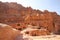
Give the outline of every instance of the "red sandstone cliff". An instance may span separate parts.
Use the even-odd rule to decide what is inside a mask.
[[[27,25],[29,25],[38,26],[39,28],[44,27],[45,28],[50,32],[55,32],[56,30],[56,32],[60,30],[59,28],[60,24],[59,21],[60,23],[60,16],[55,12],[50,12],[47,10],[43,11],[43,12],[39,10],[32,9],[31,7],[24,7],[20,4],[14,3],[13,2],[11,3],[5,2],[7,3],[0,2],[0,23],[4,23],[12,26],[13,27],[18,29],[21,30],[27,27]]]

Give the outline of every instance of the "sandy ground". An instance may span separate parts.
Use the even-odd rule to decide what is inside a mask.
[[[50,35],[46,36],[40,36],[30,37],[34,40],[60,40],[60,35]]]
[[[24,38],[29,38],[29,40],[60,40],[60,35],[52,35],[40,36],[34,36],[24,35]]]

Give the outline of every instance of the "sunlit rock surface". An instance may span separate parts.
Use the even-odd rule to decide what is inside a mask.
[[[60,23],[59,24],[60,20],[60,16],[55,12],[51,12],[47,10],[41,11],[37,9],[37,10],[30,7],[24,7],[20,4],[13,2],[7,3],[9,2],[0,2],[0,23],[4,23],[9,25],[13,27],[14,28],[19,29],[17,30],[22,30],[26,28],[28,24],[29,25],[38,26],[38,28],[44,27],[44,28],[48,29],[49,32],[57,32],[58,35],[59,33],[59,29],[60,31],[59,27]],[[37,27],[36,26],[36,28],[37,28]]]
[[[14,2],[10,2],[9,4],[8,2],[0,2],[0,23],[4,23],[4,24],[0,24],[0,40],[59,40],[60,37],[58,34],[60,34],[60,15],[57,14],[56,12],[51,12],[47,10],[42,11],[37,9],[37,10],[30,7],[24,7],[24,6],[22,6],[22,5]],[[22,35],[20,35],[20,32],[23,34],[23,38]],[[53,34],[57,34],[57,35],[52,36]],[[31,35],[39,35],[34,37],[34,36]],[[41,38],[42,34],[44,37]],[[49,35],[49,36],[46,36],[46,35]],[[5,24],[7,24],[7,26]],[[43,30],[41,30],[43,28]],[[19,32],[18,30],[20,30]],[[50,37],[52,37],[50,38]],[[10,25],[10,26],[9,26]],[[28,28],[29,27],[29,28]],[[17,29],[17,30],[16,30]],[[28,32],[27,31],[28,31]],[[26,34],[27,33],[27,34]],[[44,35],[45,35],[45,36]]]

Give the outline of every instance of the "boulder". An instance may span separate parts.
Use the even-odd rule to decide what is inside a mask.
[[[23,36],[21,35],[20,31],[17,30],[8,25],[4,24],[1,24],[0,22],[0,40],[18,40],[22,39],[23,40]]]

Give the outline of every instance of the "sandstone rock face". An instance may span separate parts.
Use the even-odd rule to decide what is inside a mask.
[[[34,30],[26,32],[28,34],[31,36],[39,36],[46,35],[50,35],[49,31],[47,30]],[[28,33],[28,32],[29,32],[30,33]]]
[[[6,2],[7,3],[0,2],[0,23],[4,23],[9,25],[12,26],[12,27],[20,30],[26,28],[28,24],[29,25],[38,26],[39,28],[42,27],[46,28],[49,32],[52,32],[60,30],[60,28],[59,30],[57,25],[60,24],[59,22],[60,22],[59,18],[60,18],[60,16],[58,16],[56,12],[50,12],[46,10],[42,12],[43,11],[33,9],[30,7],[24,7],[20,4],[14,3],[15,2],[10,3]],[[57,26],[57,30],[56,28]],[[13,6],[12,7],[12,5],[13,5]],[[57,20],[57,18],[58,18],[58,19]],[[23,25],[23,26],[22,27],[22,25]]]
[[[20,38],[19,40],[22,39],[23,39],[19,31],[9,26],[4,24],[0,24],[0,40],[18,40],[18,35]]]
[[[55,32],[56,34],[60,34],[60,15],[58,15],[55,20]]]
[[[47,29],[43,28],[39,29],[29,28],[27,28],[22,31],[20,32],[23,34],[25,34],[31,36],[39,36],[46,35],[50,35],[50,33]]]

